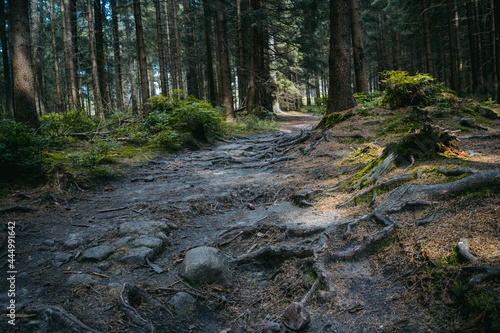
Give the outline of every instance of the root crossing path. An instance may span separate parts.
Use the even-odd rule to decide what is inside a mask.
[[[74,191],[71,196],[55,195],[33,207],[30,211],[15,210],[2,215],[18,223],[17,236],[17,312],[25,317],[16,319],[16,327],[8,326],[6,317],[1,319],[0,328],[8,332],[48,331],[60,332],[286,332],[302,325],[301,318],[288,318],[292,308],[294,312],[306,311],[305,332],[417,332],[432,331],[432,325],[424,311],[414,304],[406,304],[402,297],[405,287],[388,278],[390,267],[380,268],[374,266],[364,251],[371,243],[388,235],[397,224],[382,208],[369,215],[348,221],[338,221],[334,211],[318,215],[306,198],[297,204],[286,200],[299,190],[289,179],[294,176],[283,164],[299,157],[287,153],[290,147],[305,140],[316,119],[305,115],[285,122],[282,131],[232,139],[202,150],[161,157],[134,169],[122,180],[95,191]],[[202,283],[186,283],[177,272],[187,250],[199,246],[217,247],[228,260],[233,282],[231,287]],[[384,226],[369,236],[359,239],[346,249],[332,250],[341,225],[346,236],[357,224],[370,219]],[[2,297],[2,307],[8,301]]]

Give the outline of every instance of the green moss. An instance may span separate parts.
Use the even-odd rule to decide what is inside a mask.
[[[471,289],[465,292],[460,303],[464,308],[465,316],[467,322],[472,320],[483,314],[483,320],[477,325],[480,325],[490,332],[500,332],[500,313],[497,308],[498,306],[496,303],[497,297],[485,290],[477,290]]]
[[[351,111],[349,111],[345,113],[338,112],[327,115],[323,117],[320,123],[317,127],[317,128],[322,129],[327,129],[332,127],[337,124],[342,122],[352,117],[355,114]]]

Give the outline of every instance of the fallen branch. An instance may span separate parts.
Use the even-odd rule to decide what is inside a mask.
[[[467,167],[459,167],[452,169],[447,169],[443,166],[436,171],[448,177],[451,176],[459,176],[469,172],[473,174],[480,172],[479,170]]]

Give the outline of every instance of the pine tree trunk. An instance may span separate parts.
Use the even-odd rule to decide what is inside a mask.
[[[160,0],[155,0],[156,22],[157,35],[158,53],[159,58],[160,76],[161,93],[164,97],[168,95],[167,80],[167,75],[165,67],[164,51],[163,47],[162,26],[161,13]]]
[[[222,101],[225,115],[228,120],[234,120],[234,115],[233,102],[231,84],[231,75],[229,61],[229,54],[227,37],[226,32],[226,24],[224,14],[224,9],[221,0],[215,0],[216,19],[217,29],[217,35],[219,54],[219,58],[221,74],[221,81]]]
[[[362,35],[361,21],[359,9],[359,5],[358,0],[350,0],[350,4],[351,6],[350,10],[352,39],[353,50],[354,64],[354,68],[356,80],[356,92],[368,92],[368,84],[366,70],[364,49]]]
[[[194,38],[194,34],[192,19],[194,12],[192,6],[191,0],[184,0],[185,26],[186,32],[186,36],[187,56],[186,54],[188,68],[187,69],[186,77],[187,89],[188,95],[192,95],[199,99],[198,79],[197,74],[197,61],[195,43]]]
[[[5,2],[0,0],[0,39],[2,51],[3,73],[4,78],[5,94],[5,112],[10,116],[14,116],[13,94],[11,72],[9,52],[8,53],[9,47],[10,49],[6,32],[8,24],[7,20],[7,16],[5,10]]]
[[[72,110],[81,108],[80,97],[77,80],[77,69],[75,61],[74,46],[74,41],[71,23],[71,6],[70,4],[71,0],[62,0],[63,33],[64,50],[65,56],[66,78],[66,84],[68,88],[69,102],[69,108]]]
[[[424,32],[425,41],[426,55],[427,70],[432,77],[435,77],[434,65],[433,62],[432,55],[431,38],[429,26],[428,11],[427,3],[426,0],[421,0],[422,6],[422,13]]]
[[[33,70],[32,55],[30,47],[29,5],[28,0],[9,1],[11,29],[11,36],[13,52],[13,68],[15,109],[14,116],[17,122],[27,123],[35,129],[39,129],[39,122],[36,108],[34,75]]]
[[[100,0],[93,0],[94,12],[95,41],[97,65],[100,91],[103,109],[108,105],[107,96],[107,74],[105,68],[104,48],[103,25],[103,20],[102,9]]]
[[[94,27],[94,22],[92,0],[87,0],[88,19],[89,37],[89,42],[91,62],[92,73],[93,81],[93,86],[96,109],[96,115],[101,119],[105,119],[104,115],[102,97],[98,65],[96,50],[95,34]]]
[[[496,59],[496,78],[494,86],[495,86],[496,100],[500,104],[500,4],[498,0],[495,0],[494,5],[494,15],[495,27],[494,31],[495,41],[495,55],[494,59]]]
[[[57,49],[56,37],[55,32],[55,26],[56,24],[54,20],[54,0],[50,0],[50,15],[51,29],[52,45],[53,53],[54,67],[56,84],[57,104],[57,112],[62,114],[63,110],[63,100],[61,80],[60,73],[58,56]]]
[[[451,73],[452,87],[458,94],[461,94],[463,85],[463,76],[462,63],[460,58],[461,46],[460,48],[459,27],[459,18],[457,5],[456,0],[447,0],[448,24],[450,41],[449,45],[450,51]]]
[[[258,5],[256,6],[255,0],[248,0],[248,4],[249,12],[252,14],[250,26],[249,43],[249,56],[250,60],[249,64],[248,81],[247,104],[247,111],[250,115],[257,106],[256,95],[257,94],[256,90],[256,76],[258,64],[258,32],[257,21],[255,13],[252,12],[257,9],[258,9]]]
[[[467,2],[467,26],[470,52],[471,56],[472,82],[472,89],[473,93],[477,96],[481,94],[480,92],[481,86],[479,80],[481,75],[480,70],[480,66],[478,50],[478,42],[477,33],[475,30],[475,13],[474,4],[470,2]]]
[[[117,0],[111,0],[112,20],[113,49],[114,62],[115,70],[115,90],[116,98],[117,110],[124,113],[123,102],[122,74],[121,60],[120,43],[119,32],[118,25],[119,27],[118,16],[119,7],[117,5]]]
[[[346,110],[355,106],[355,101],[352,94],[351,85],[350,47],[349,24],[349,4],[348,0],[330,0],[330,41],[329,64],[330,68],[329,73],[329,85],[327,114],[331,114],[338,111]]]
[[[174,28],[174,32],[176,48],[176,66],[178,78],[178,87],[181,91],[182,90],[184,89],[183,84],[182,73],[181,60],[180,53],[180,49],[179,32],[177,18],[177,6],[175,0],[172,0],[173,10]]]
[[[315,90],[315,95],[316,103],[314,103],[318,106],[321,106],[320,100],[321,96],[321,89],[320,85],[319,74],[317,73],[316,72],[314,80]]]
[[[170,75],[172,82],[172,90],[174,90],[178,89],[177,78],[177,73],[175,69],[175,62],[173,58],[173,57],[170,34],[170,23],[168,7],[168,0],[164,0],[165,21],[166,31],[167,43],[168,67],[167,71],[171,74]],[[168,81],[168,73],[167,75],[167,83]]]
[[[37,0],[31,0],[31,25],[32,29],[31,33],[33,57],[33,62],[35,78],[35,98],[37,107],[37,111],[39,115],[40,115],[46,112],[45,104],[43,98],[43,85],[44,81],[43,76],[43,68],[42,61],[43,57],[42,36],[42,24],[41,26],[42,18],[42,11]]]
[[[246,98],[247,85],[246,80],[247,82],[246,75],[246,68],[244,52],[245,52],[244,46],[243,29],[243,20],[242,15],[241,0],[237,0],[237,15],[238,37],[238,66],[237,70],[238,76],[238,87],[239,103],[239,107],[243,107],[242,106]]]
[[[150,97],[149,88],[149,82],[147,70],[147,62],[145,46],[144,41],[144,37],[140,4],[140,0],[134,0],[134,14],[136,30],[137,57],[139,65],[140,78],[141,88],[141,97],[143,114],[141,115],[145,116],[148,114],[149,108],[147,103]]]
[[[217,104],[216,91],[216,84],[213,67],[212,66],[213,61],[212,50],[213,48],[211,34],[213,30],[212,27],[212,20],[213,12],[210,4],[206,1],[203,2],[204,10],[205,38],[206,48],[206,66],[208,85],[208,98],[211,104],[214,106]]]

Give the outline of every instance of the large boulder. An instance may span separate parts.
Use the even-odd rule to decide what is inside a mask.
[[[208,283],[214,283],[229,287],[232,285],[232,276],[228,266],[227,260],[221,252],[215,248],[203,246],[192,249],[187,252],[180,268],[179,275],[183,278],[190,281],[202,281]]]

